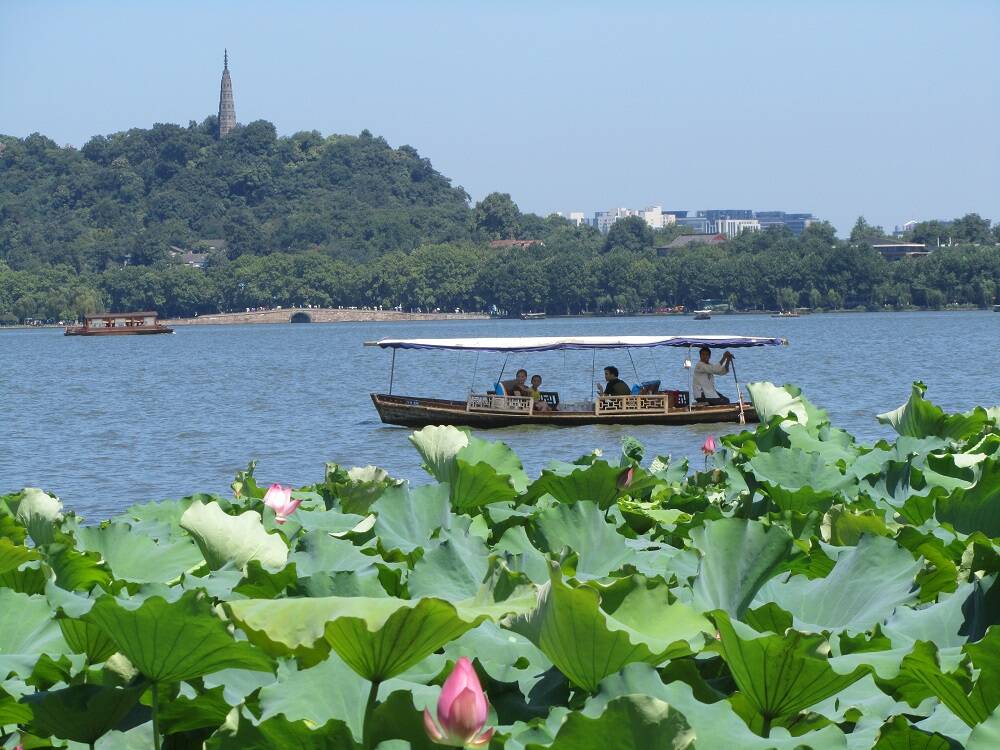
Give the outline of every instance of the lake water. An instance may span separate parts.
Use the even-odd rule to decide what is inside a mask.
[[[924,380],[932,400],[953,411],[1000,403],[1000,315],[986,312],[830,314],[778,320],[765,316],[718,316],[709,321],[666,317],[336,324],[179,327],[174,336],[64,338],[60,330],[0,330],[0,493],[37,485],[60,496],[68,506],[95,522],[135,502],[181,496],[198,491],[226,492],[235,472],[257,457],[259,480],[299,485],[321,480],[326,460],[348,465],[377,464],[398,477],[424,482],[417,454],[408,441],[409,430],[380,424],[368,393],[387,389],[391,353],[361,344],[383,337],[724,334],[786,336],[791,346],[736,351],[740,379],[796,383],[840,425],[867,441],[890,434],[874,417],[906,401],[912,380]],[[510,428],[479,433],[511,444],[533,476],[551,459],[570,460],[597,447],[616,455],[623,435],[636,435],[652,453],[699,457],[704,437],[736,430],[736,425],[626,428],[602,425],[567,429]],[[462,398],[472,384],[483,390],[497,378],[503,355],[466,353],[401,351],[397,354],[394,393]],[[616,363],[626,381],[634,382],[633,365],[625,351],[599,352],[595,362],[590,352],[554,352],[510,357],[507,374],[520,366],[543,375],[545,388],[559,391],[564,400],[591,397],[592,367]],[[689,375],[682,365],[688,350],[633,351],[638,376],[686,389]],[[720,378],[719,391],[734,396],[732,379]]]

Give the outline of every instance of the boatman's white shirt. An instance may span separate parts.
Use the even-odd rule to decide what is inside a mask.
[[[697,399],[703,396],[706,398],[718,398],[719,395],[715,388],[714,381],[714,375],[721,375],[727,372],[726,368],[722,365],[710,363],[706,363],[699,360],[694,366],[693,385],[693,391],[692,398]]]

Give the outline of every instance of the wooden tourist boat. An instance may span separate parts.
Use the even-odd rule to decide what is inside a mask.
[[[574,403],[561,403],[557,392],[541,392],[541,397],[550,407],[542,411],[532,397],[508,395],[502,384],[502,368],[493,392],[482,393],[470,392],[464,400],[392,394],[396,349],[496,352],[500,353],[666,347],[688,347],[690,360],[692,349],[704,346],[717,349],[787,345],[787,339],[737,336],[623,336],[593,336],[567,338],[547,337],[437,339],[385,339],[364,344],[392,350],[392,360],[388,393],[371,393],[372,401],[383,423],[411,427],[446,425],[493,428],[532,424],[566,427],[593,424],[656,425],[679,425],[727,422],[754,422],[758,419],[752,405],[745,401],[736,381],[736,402],[723,405],[690,404],[689,391],[659,390],[659,381],[649,381],[633,388],[633,395],[617,396],[596,395],[592,400]]]
[[[173,329],[158,322],[158,313],[154,311],[124,313],[105,313],[86,315],[82,326],[69,326],[65,328],[64,336],[109,336],[132,335],[145,335],[167,333],[173,333]]]
[[[701,310],[694,310],[694,320],[706,320],[711,319],[712,310],[706,309]]]

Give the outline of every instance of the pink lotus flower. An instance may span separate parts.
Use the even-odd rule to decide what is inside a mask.
[[[489,704],[471,662],[465,657],[459,657],[454,669],[445,682],[437,706],[437,724],[428,710],[424,709],[424,725],[428,736],[435,744],[465,748],[486,748],[495,731],[495,727],[482,732],[488,717]]]
[[[285,487],[279,484],[272,484],[265,495],[264,500],[265,505],[273,509],[276,517],[275,519],[278,524],[283,524],[287,519],[297,508],[302,500],[291,500],[291,487]]]
[[[706,439],[701,449],[706,457],[711,454],[714,454],[717,450],[717,445],[714,437],[710,435]]]
[[[635,470],[635,466],[631,466],[620,474],[617,479],[617,485],[619,489],[625,489],[629,487],[633,480]]]

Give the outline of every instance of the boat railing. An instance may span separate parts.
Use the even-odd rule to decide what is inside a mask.
[[[669,412],[669,399],[668,394],[649,394],[647,395],[606,396],[598,396],[595,400],[595,413],[599,415],[630,414],[663,414]]]
[[[466,406],[466,411],[497,411],[529,414],[533,414],[533,398],[521,396],[502,396],[486,393],[488,394],[469,394]]]

